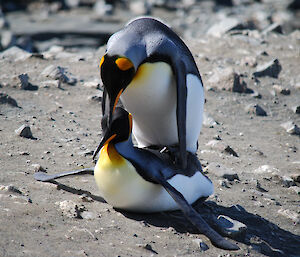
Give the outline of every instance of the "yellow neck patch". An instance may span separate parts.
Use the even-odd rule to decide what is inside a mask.
[[[113,144],[112,143],[108,143],[104,145],[101,151],[99,159],[99,163],[102,165],[107,165],[117,167],[115,166],[119,166],[125,163],[125,159],[117,152]]]
[[[123,57],[119,57],[121,58],[118,58],[115,62],[119,69],[123,71],[125,71],[133,67],[133,63],[127,58]]]

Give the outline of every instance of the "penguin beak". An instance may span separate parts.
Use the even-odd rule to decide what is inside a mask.
[[[101,149],[104,145],[109,144],[109,142],[111,142],[117,135],[118,134],[114,134],[110,136],[110,133],[105,133],[105,134],[96,150],[95,151],[93,155],[93,161]]]

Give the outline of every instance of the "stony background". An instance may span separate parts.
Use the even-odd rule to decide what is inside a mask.
[[[300,60],[299,1],[261,0],[169,1],[165,0],[141,1],[116,1],[66,0],[62,1],[2,1],[0,15],[0,168],[0,256],[224,256],[300,256],[300,213],[299,209],[300,183],[300,77],[299,68]],[[194,55],[205,85],[206,99],[204,125],[200,135],[198,156],[207,174],[215,184],[215,193],[203,205],[200,201],[195,206],[205,219],[221,233],[235,240],[242,250],[235,252],[227,252],[216,248],[187,222],[180,212],[162,213],[151,215],[141,215],[117,211],[102,200],[91,175],[64,178],[52,183],[35,182],[33,173],[40,170],[50,173],[93,166],[91,155],[101,137],[100,129],[102,88],[99,76],[98,63],[105,50],[104,44],[109,36],[134,16],[150,14],[166,21],[185,41]]]

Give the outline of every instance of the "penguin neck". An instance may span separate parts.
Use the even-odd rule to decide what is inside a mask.
[[[134,151],[134,146],[132,140],[132,135],[130,135],[128,139],[125,141],[119,142],[114,145],[117,152],[125,158],[128,159],[125,157],[131,156],[131,155]]]

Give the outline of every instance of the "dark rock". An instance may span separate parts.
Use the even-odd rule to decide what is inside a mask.
[[[33,137],[30,127],[27,125],[22,125],[21,127],[15,130],[15,133],[20,136],[23,137],[31,139],[33,139]]]
[[[278,78],[278,76],[282,68],[280,64],[278,59],[275,59],[271,61],[262,65],[258,66],[256,70],[257,71],[252,74],[256,77],[263,77],[267,76],[275,78]]]
[[[254,114],[258,116],[267,116],[267,114],[264,109],[257,104],[251,104],[249,105],[245,108],[246,112],[250,114]]]
[[[239,157],[237,153],[229,146],[228,146],[223,150],[233,156],[238,157]]]
[[[286,88],[281,87],[283,86],[277,85],[273,85],[273,89],[274,89],[276,94],[277,93],[284,95],[290,95],[290,89]]]
[[[19,107],[16,100],[9,96],[9,95],[2,93],[0,93],[0,104],[8,104],[14,107]]]
[[[36,86],[32,85],[29,81],[29,79],[28,74],[24,73],[25,74],[20,74],[18,77],[20,81],[20,84],[19,85],[21,89],[26,90],[36,90],[39,88]]]

